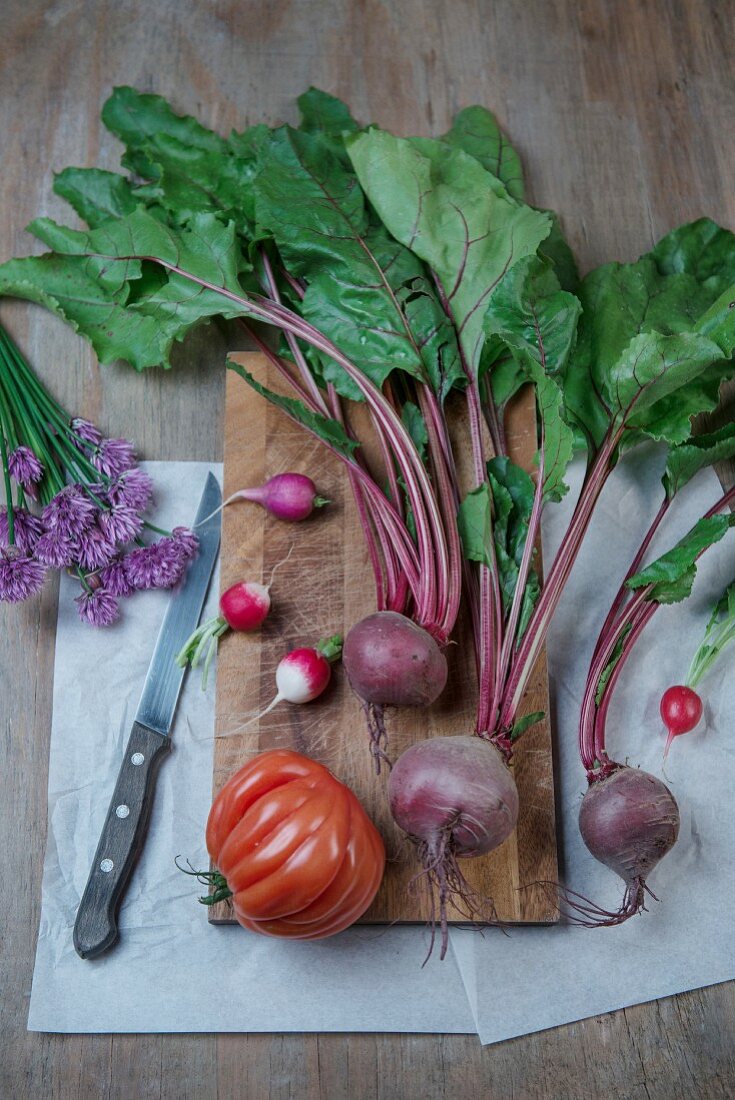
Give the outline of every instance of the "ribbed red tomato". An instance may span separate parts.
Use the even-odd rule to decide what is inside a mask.
[[[376,894],[383,875],[385,855],[382,839],[354,794],[321,765],[291,750],[269,750],[254,757],[230,778],[214,800],[205,833],[209,854],[231,890],[236,919],[246,928],[267,935],[306,939],[324,938],[346,929],[364,913]]]

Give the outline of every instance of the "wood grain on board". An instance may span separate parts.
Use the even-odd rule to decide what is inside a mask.
[[[227,372],[225,416],[224,496],[288,469],[310,474],[331,504],[299,525],[280,523],[256,505],[238,502],[223,510],[221,589],[245,577],[267,583],[273,571],[272,611],[259,634],[231,634],[222,641],[218,655],[213,793],[256,751],[286,746],[322,762],[355,792],[385,839],[388,859],[383,884],[362,922],[416,922],[428,919],[432,904],[411,845],[392,822],[387,801],[387,768],[376,776],[361,707],[338,664],[327,693],[309,705],[295,706],[283,703],[258,720],[275,693],[275,666],[287,650],[346,630],[375,609],[375,588],[363,536],[344,468],[323,446],[266,401],[233,372]],[[523,736],[513,757],[521,807],[518,828],[499,849],[485,857],[462,861],[462,869],[474,893],[493,901],[499,919],[508,922],[554,922],[559,916],[546,890],[532,884],[557,879],[550,727],[547,718]],[[450,680],[441,698],[428,710],[405,708],[386,710],[390,755],[393,760],[413,742],[434,736],[473,731],[477,694],[473,647],[467,622],[460,622],[456,643],[446,648]],[[512,458],[530,468],[536,447],[535,408],[525,396],[508,411],[508,439]],[[543,657],[537,665],[520,712],[549,711],[546,663]],[[272,390],[283,391],[282,381],[260,353],[247,352],[232,356]],[[450,419],[461,479],[470,463],[462,400]],[[209,908],[210,920],[219,923],[235,920],[230,902]],[[358,431],[373,467],[378,461],[362,421]],[[450,920],[465,921],[467,916],[452,908]]]

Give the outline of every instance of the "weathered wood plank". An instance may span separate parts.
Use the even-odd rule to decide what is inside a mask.
[[[35,249],[23,226],[40,213],[66,219],[66,208],[51,192],[52,172],[70,164],[118,167],[119,147],[99,125],[99,107],[113,84],[128,83],[169,96],[177,107],[222,130],[252,122],[295,118],[294,98],[311,82],[348,99],[355,113],[406,133],[442,133],[455,109],[476,101],[495,109],[522,154],[533,201],[559,210],[583,269],[611,259],[632,259],[677,222],[707,214],[732,227],[735,223],[735,145],[730,138],[735,105],[731,42],[735,41],[735,6],[725,0],[497,0],[493,3],[365,0],[158,0],[154,6],[133,0],[5,0],[0,45],[0,132],[2,136],[0,259]],[[0,611],[0,845],[8,868],[24,868],[0,898],[3,996],[0,1000],[0,1093],[9,1097],[123,1097],[158,1088],[162,1096],[280,1098],[288,1095],[361,1098],[520,1097],[530,1100],[611,1096],[627,1098],[727,1097],[735,1091],[735,982],[701,990],[482,1050],[474,1037],[367,1036],[277,1037],[161,1037],[159,1063],[145,1054],[122,1086],[111,1076],[116,1038],[26,1035],[25,1025],[39,912],[53,660],[55,593],[51,585],[37,605]],[[60,399],[118,433],[133,435],[146,458],[222,458],[223,356],[234,340],[212,327],[179,350],[175,372],[134,377],[125,367],[100,370],[87,346],[41,309],[2,302],[1,315]]]

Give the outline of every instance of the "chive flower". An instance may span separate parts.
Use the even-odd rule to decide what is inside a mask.
[[[42,587],[45,574],[44,566],[36,559],[14,547],[0,548],[0,600],[11,603],[20,602],[37,593]]]
[[[15,507],[13,511],[14,525],[14,539],[13,544],[20,550],[27,553],[33,553],[44,531],[43,524],[40,519],[25,509]],[[10,546],[8,509],[4,506],[0,511],[0,546],[5,547]]]
[[[84,591],[75,599],[80,619],[84,622],[96,627],[109,626],[119,618],[119,604],[113,595],[103,587],[90,591]]]
[[[171,533],[152,526],[144,517],[154,495],[152,479],[136,465],[134,443],[122,438],[106,438],[96,425],[82,417],[70,417],[46,390],[0,325],[0,479],[4,487],[5,505],[0,507],[0,600],[15,603],[34,595],[41,588],[47,569],[65,569],[80,582],[81,592],[75,599],[80,620],[93,626],[106,626],[116,621],[120,613],[119,600],[131,596],[136,589],[169,588],[180,581],[199,544],[195,535],[187,527],[176,527]],[[143,542],[146,529],[164,536],[148,546]]]
[[[42,479],[44,470],[41,463],[36,455],[29,447],[21,445],[8,455],[8,467],[10,475],[26,489],[34,485]]]

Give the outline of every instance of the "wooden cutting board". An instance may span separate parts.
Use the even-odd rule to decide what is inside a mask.
[[[224,498],[240,488],[257,485],[273,474],[290,470],[308,473],[331,504],[298,526],[277,521],[256,505],[238,501],[224,510],[222,531],[221,590],[242,579],[268,580],[279,562],[271,591],[272,611],[259,634],[229,634],[222,640],[218,654],[213,793],[256,751],[286,746],[321,761],[356,793],[385,840],[388,857],[383,885],[363,922],[423,922],[430,913],[424,885],[411,883],[419,868],[410,844],[392,822],[387,803],[387,769],[375,776],[362,710],[338,664],[327,693],[309,705],[281,704],[261,719],[245,724],[268,705],[275,692],[275,668],[288,650],[346,630],[376,606],[373,579],[348,482],[341,463],[230,370],[226,388]],[[462,861],[463,871],[476,893],[494,900],[499,919],[509,923],[554,922],[558,915],[545,890],[528,884],[557,878],[551,738],[548,720],[523,734],[512,763],[521,801],[517,831],[498,849],[486,857]],[[473,652],[466,622],[460,621],[455,636],[460,644],[448,647],[449,683],[440,700],[429,710],[386,711],[392,757],[419,739],[473,730],[477,694]],[[535,411],[529,396],[522,396],[509,413],[509,445],[514,459],[529,469],[536,449]],[[549,709],[545,654],[541,656],[520,713]],[[238,353],[232,356],[272,389],[283,390],[282,382],[260,353]],[[229,901],[209,908],[209,919],[218,924],[235,921]],[[460,473],[470,457],[459,450]],[[459,923],[463,916],[453,910],[451,917]]]

